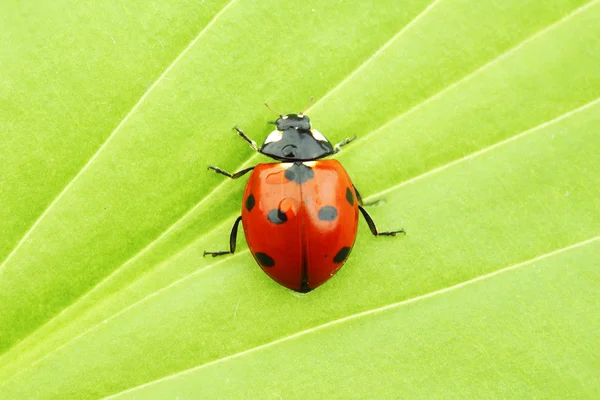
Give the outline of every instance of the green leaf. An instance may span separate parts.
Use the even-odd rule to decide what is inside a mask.
[[[111,398],[195,398],[200,394],[205,398],[278,398],[409,398],[413,397],[440,398],[570,398],[593,397],[600,387],[597,337],[600,333],[599,324],[590,324],[591,315],[585,311],[597,307],[598,265],[600,261],[600,241],[596,239],[523,263],[511,266],[455,286],[304,330],[284,338],[163,379]]]
[[[108,396],[143,398],[412,397],[506,398],[525,397],[592,398],[599,388],[597,352],[600,219],[600,44],[600,1],[506,2],[460,0],[352,2],[165,2],[79,3],[64,1],[26,5],[11,1],[0,5],[2,56],[0,124],[2,171],[0,177],[0,352],[0,393],[9,398],[100,398]],[[232,171],[261,162],[230,128],[237,123],[258,142],[265,138],[273,115],[260,104],[266,100],[276,111],[293,112],[306,108],[310,95],[317,100],[308,110],[314,125],[334,143],[357,134],[359,138],[338,156],[367,200],[383,200],[369,210],[381,229],[406,228],[406,237],[373,238],[363,223],[351,258],[333,279],[310,294],[300,295],[275,284],[255,264],[241,238],[236,255],[220,259],[202,258],[203,251],[224,249],[239,208],[244,182],[227,180],[206,170],[208,163]]]

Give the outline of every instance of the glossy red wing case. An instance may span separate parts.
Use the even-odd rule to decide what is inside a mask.
[[[248,181],[243,198],[242,221],[247,242],[256,261],[269,276],[279,283],[296,291],[307,292],[323,284],[342,266],[350,253],[356,237],[358,217],[358,203],[352,182],[340,163],[334,160],[308,162],[261,164],[254,169]]]

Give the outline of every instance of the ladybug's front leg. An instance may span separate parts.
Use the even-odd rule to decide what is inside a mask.
[[[232,228],[230,235],[230,250],[228,251],[222,251],[212,252],[204,251],[204,252],[203,256],[210,255],[214,257],[216,257],[222,255],[233,254],[235,251],[236,247],[236,243],[238,228],[239,224],[242,219],[240,215],[236,220]]]
[[[228,177],[232,179],[236,179],[239,178],[249,172],[253,170],[255,167],[250,167],[237,172],[233,174],[229,173],[225,171],[220,168],[213,166],[209,166],[208,169],[212,169],[213,170],[217,173]]]
[[[237,131],[238,135],[241,137],[250,144],[250,147],[254,150],[258,151],[258,147],[256,142],[249,137],[239,128],[238,128],[236,124],[233,129]]]
[[[395,231],[378,232],[375,224],[372,218],[363,206],[363,201],[355,186],[354,188],[358,202],[358,207],[361,213],[365,219],[371,231],[374,236],[396,236],[397,233],[402,233],[407,234],[403,229]]]

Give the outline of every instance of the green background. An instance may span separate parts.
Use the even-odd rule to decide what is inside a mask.
[[[348,2],[228,1],[39,1],[27,3],[9,0],[0,3],[0,376],[0,399],[177,398],[593,398],[600,390],[600,294],[600,1],[422,0]],[[369,210],[381,230],[406,228],[406,237],[373,238],[362,221],[350,260],[330,282],[303,296],[275,284],[256,266],[240,236],[237,255],[219,259],[202,258],[203,251],[224,249],[239,209],[244,180],[230,181],[205,169],[211,163],[232,172],[263,161],[231,129],[236,123],[259,143],[267,136],[273,115],[261,104],[266,101],[281,113],[305,110],[312,95],[316,100],[307,111],[315,127],[334,143],[355,135],[359,138],[337,156],[366,200],[382,200]]]

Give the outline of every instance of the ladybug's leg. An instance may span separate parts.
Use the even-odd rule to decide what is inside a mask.
[[[240,129],[236,126],[235,125],[233,129],[236,130],[240,137],[241,137],[250,144],[250,147],[254,150],[258,151],[258,147],[256,142],[250,138]]]
[[[334,146],[334,150],[333,154],[335,154],[341,151],[341,147],[344,146],[357,139],[357,136],[352,137],[354,138],[347,138],[343,141],[335,145]]]
[[[240,215],[236,220],[232,228],[230,235],[230,250],[228,251],[222,251],[212,252],[204,251],[204,252],[203,256],[210,255],[214,257],[222,255],[233,254],[235,251],[236,247],[236,243],[238,228],[239,224],[242,219]]]
[[[397,233],[406,233],[403,229],[395,231],[378,232],[378,231],[375,224],[373,220],[366,210],[361,205],[358,206],[371,231],[374,236],[396,236]],[[358,198],[358,193],[357,196]]]
[[[227,172],[217,167],[213,166],[209,166],[208,169],[211,169],[218,173],[226,176],[232,179],[236,179],[239,178],[254,169],[256,167],[252,167],[244,169],[233,174]]]

